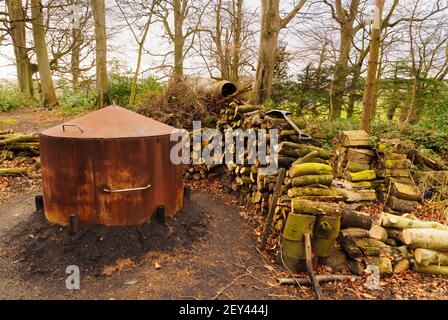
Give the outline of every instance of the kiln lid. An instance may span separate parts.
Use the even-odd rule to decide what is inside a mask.
[[[81,117],[43,131],[40,133],[46,136],[72,138],[85,138],[89,139],[102,138],[121,138],[144,137],[168,135],[172,133],[175,128],[167,125],[155,120],[118,106],[113,105],[90,113]]]

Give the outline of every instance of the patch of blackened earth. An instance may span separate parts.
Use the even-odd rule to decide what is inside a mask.
[[[108,227],[97,225],[80,225],[80,231],[75,235],[70,235],[67,228],[49,224],[42,213],[33,214],[10,231],[1,241],[5,249],[3,256],[9,262],[1,263],[3,272],[12,273],[17,273],[26,280],[31,280],[35,278],[48,278],[57,273],[62,275],[68,265],[77,265],[83,273],[100,277],[102,269],[106,266],[114,265],[118,260],[130,258],[137,263],[149,252],[170,252],[180,248],[188,249],[192,247],[194,243],[201,241],[208,233],[209,218],[197,204],[187,200],[181,213],[173,217],[166,217],[166,224],[162,225],[154,221],[138,226],[114,227]]]

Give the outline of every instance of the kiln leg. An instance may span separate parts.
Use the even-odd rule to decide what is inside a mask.
[[[157,222],[161,224],[165,224],[166,223],[165,214],[165,207],[163,206],[159,206],[156,208],[155,217]]]
[[[69,231],[70,235],[75,235],[79,230],[79,220],[77,215],[75,214],[71,214],[69,218]]]
[[[184,198],[188,199],[190,198],[191,188],[188,186],[184,186]]]
[[[43,196],[41,195],[36,195],[35,198],[35,206],[36,212],[40,212],[39,213],[44,211],[44,207]]]

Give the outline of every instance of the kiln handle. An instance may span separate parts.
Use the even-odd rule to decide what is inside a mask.
[[[75,124],[63,124],[62,126],[64,133],[65,131],[65,127],[68,126],[75,127],[79,129],[82,134],[84,131],[82,128]]]
[[[149,189],[151,186],[151,184],[146,185],[148,186],[142,187],[132,188],[122,189],[112,190],[105,188],[103,190],[104,192],[111,193],[117,193],[124,192],[137,191]]]

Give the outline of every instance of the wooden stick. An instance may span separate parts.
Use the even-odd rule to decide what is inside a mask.
[[[318,282],[322,282],[343,281],[347,279],[354,280],[361,278],[359,276],[343,275],[315,275],[316,279]],[[308,278],[279,278],[278,281],[280,285],[311,285],[310,279]]]
[[[275,209],[279,197],[281,192],[281,187],[285,178],[286,174],[286,169],[282,168],[280,168],[278,172],[276,184],[274,190],[272,197],[272,201],[271,201],[265,226],[261,242],[261,249],[264,250],[266,246],[267,238],[269,234]]]
[[[311,237],[309,233],[306,233],[304,236],[305,251],[306,259],[306,266],[310,279],[310,281],[314,290],[316,294],[317,299],[320,300],[322,299],[322,294],[320,286],[318,281],[314,273],[312,262],[312,252],[311,241]]]

